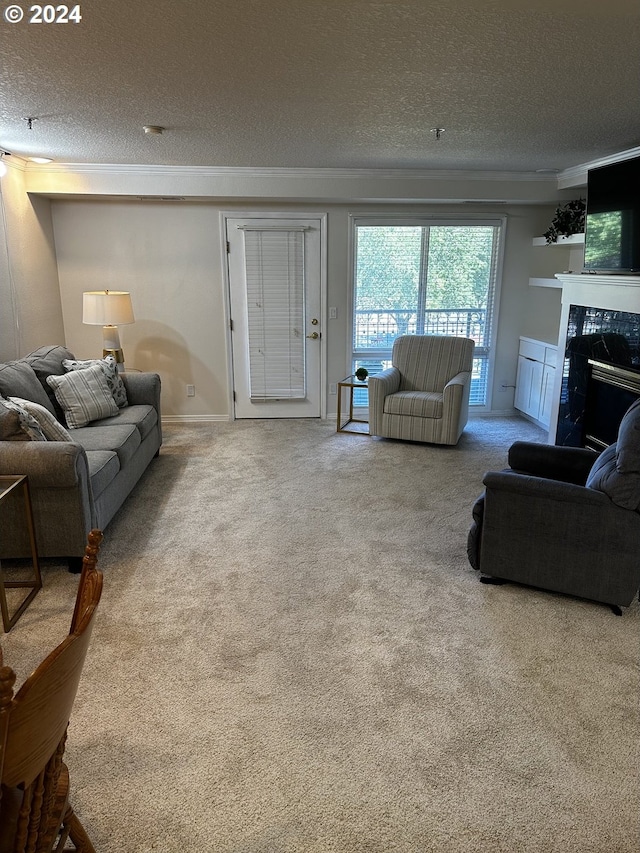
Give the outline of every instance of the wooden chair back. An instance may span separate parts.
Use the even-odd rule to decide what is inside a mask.
[[[100,531],[91,531],[86,551],[69,635],[55,648],[26,680],[13,697],[15,675],[9,666],[0,667],[0,804],[0,851],[37,851],[50,850],[67,808],[66,797],[60,802],[58,786],[67,773],[62,760],[67,729],[93,627],[93,619],[102,593],[102,573],[96,569],[97,554],[102,535]],[[3,832],[14,821],[16,825],[13,846],[3,846]],[[20,807],[15,811],[16,791],[23,792]],[[50,838],[53,826],[56,834]],[[61,814],[54,814],[56,807]]]

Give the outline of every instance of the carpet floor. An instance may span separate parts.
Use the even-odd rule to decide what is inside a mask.
[[[71,722],[67,750],[72,802],[99,853],[196,852],[206,853],[637,853],[640,835],[639,603],[617,618],[606,606],[523,587],[482,585],[466,560],[466,536],[484,472],[505,467],[507,447],[516,439],[544,441],[542,431],[517,417],[473,419],[455,449],[337,434],[332,423],[313,421],[255,421],[166,427],[164,448],[106,531],[98,565],[104,571],[104,591]],[[78,580],[62,564],[43,562],[44,588],[12,631],[1,639],[5,662],[15,668],[20,682],[68,630]]]

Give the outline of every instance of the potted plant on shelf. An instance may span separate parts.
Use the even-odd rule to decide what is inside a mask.
[[[584,199],[579,199],[570,201],[563,205],[556,208],[555,216],[548,230],[543,233],[547,243],[553,243],[557,242],[559,237],[564,236],[568,236],[584,232],[585,226],[585,215],[586,203]]]

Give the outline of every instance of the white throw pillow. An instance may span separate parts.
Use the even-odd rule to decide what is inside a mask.
[[[114,399],[118,407],[121,408],[128,406],[128,400],[125,386],[117,370],[117,364],[113,356],[107,356],[102,359],[78,360],[66,359],[62,361],[63,368],[68,372],[83,369],[97,365],[101,366]]]
[[[118,414],[118,407],[112,395],[101,365],[97,364],[89,368],[76,370],[60,376],[51,375],[47,377],[47,383],[53,388],[57,400],[64,412],[68,428],[75,428],[83,427],[92,421]]]
[[[62,424],[54,417],[48,409],[38,403],[17,397],[8,397],[10,401],[18,405],[24,409],[37,421],[42,432],[47,440],[52,441],[72,441],[72,437]]]

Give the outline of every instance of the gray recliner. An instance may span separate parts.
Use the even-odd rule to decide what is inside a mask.
[[[389,438],[450,445],[457,443],[467,422],[473,362],[474,340],[462,337],[429,335],[404,335],[395,339],[392,352],[392,366],[381,373],[369,378],[369,422],[371,435]]]
[[[473,506],[473,523],[468,535],[467,552],[472,567],[495,581],[513,581],[544,589],[602,602],[618,609],[629,605],[640,588],[640,403],[639,399],[627,411],[619,427],[617,441],[599,455],[586,449],[517,442],[508,451],[509,470],[486,473],[483,481],[486,489]]]

